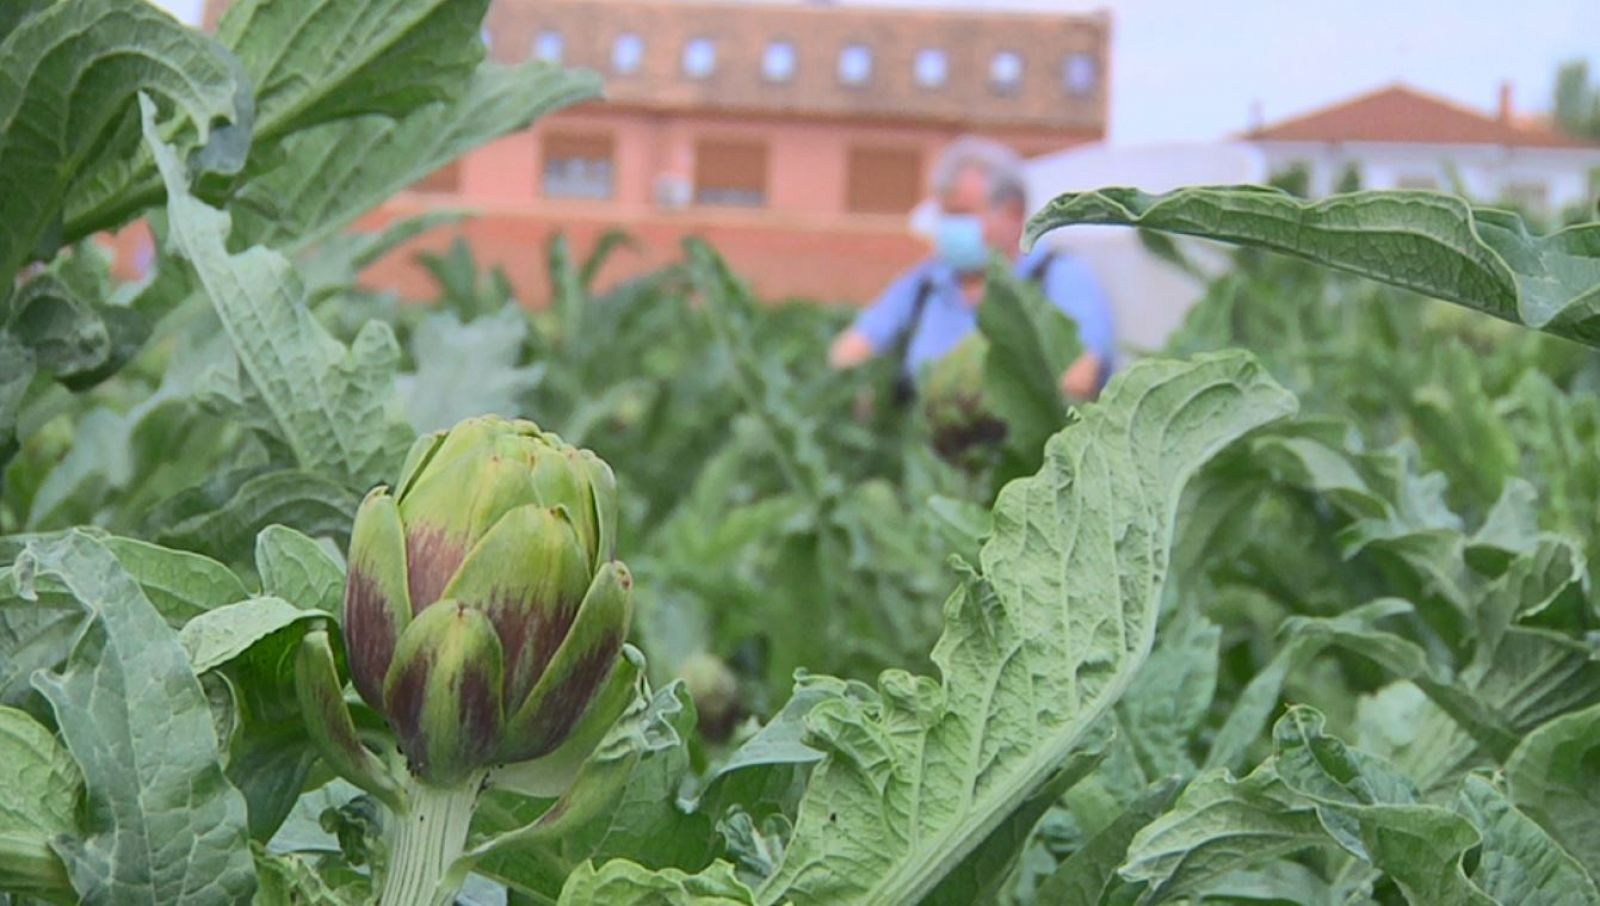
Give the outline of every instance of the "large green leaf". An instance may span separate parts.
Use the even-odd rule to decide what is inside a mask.
[[[613,906],[753,906],[755,901],[751,892],[736,876],[732,865],[721,861],[699,874],[691,875],[676,869],[653,871],[635,863],[620,859],[608,862],[597,870],[592,863],[585,863],[574,871],[563,888],[558,903],[573,906],[581,904],[604,903]]]
[[[356,117],[298,132],[283,142],[283,153],[295,165],[279,167],[251,181],[239,194],[239,220],[251,241],[294,250],[332,237],[366,211],[473,148],[525,127],[544,113],[599,94],[599,80],[592,74],[532,62],[513,67],[490,63],[479,65],[465,89],[452,99],[421,107],[399,119],[381,116]]]
[[[317,609],[331,614],[340,612],[345,582],[345,566],[328,550],[309,537],[286,526],[274,524],[262,530],[256,538],[255,567],[261,578],[263,593],[281,598],[303,609]]]
[[[1060,196],[1031,218],[1026,233],[1030,241],[1055,228],[1077,223],[1121,224],[1165,232],[1180,233],[1280,251],[1467,306],[1502,319],[1594,345],[1600,345],[1600,224],[1579,224],[1546,236],[1532,235],[1520,217],[1505,211],[1476,207],[1452,196],[1414,191],[1365,191],[1309,202],[1278,190],[1254,186],[1189,187],[1157,196],[1122,187]]]
[[[1474,884],[1497,903],[1524,906],[1563,906],[1600,902],[1600,890],[1571,853],[1563,849],[1541,826],[1510,803],[1504,792],[1482,777],[1468,776],[1455,807],[1476,825],[1482,836],[1482,851],[1477,867],[1470,876]]]
[[[52,253],[62,238],[63,208],[68,191],[94,178],[94,165],[104,152],[132,152],[138,140],[126,132],[136,94],[146,91],[170,101],[196,130],[202,144],[218,133],[217,121],[248,125],[248,95],[225,50],[201,34],[185,27],[144,0],[62,0],[29,17],[0,41],[0,224],[0,286],[9,287],[19,267],[35,252]]]
[[[25,712],[0,706],[0,763],[7,764],[8,782],[0,785],[0,889],[64,900],[71,890],[64,867],[50,846],[51,839],[75,830],[74,810],[84,782],[76,765],[53,735]]]
[[[1583,865],[1591,877],[1600,882],[1600,705],[1556,718],[1530,732],[1507,764],[1506,775],[1512,799],[1521,810],[1533,817]]]
[[[1068,408],[1060,388],[1060,377],[1081,353],[1075,325],[1069,317],[1049,302],[1036,287],[1015,277],[1004,263],[996,260],[988,270],[986,295],[978,311],[978,327],[990,345],[984,358],[983,385],[985,400],[1007,425],[1006,441],[1029,473],[1037,468],[1045,441],[1067,423]]]
[[[981,552],[982,575],[971,575],[946,603],[946,629],[933,653],[943,682],[895,670],[881,675],[878,702],[828,701],[811,712],[807,743],[828,753],[813,773],[783,863],[760,892],[763,903],[914,902],[927,893],[1035,793],[1081,744],[1089,727],[1123,692],[1150,649],[1178,495],[1192,471],[1237,436],[1294,410],[1294,401],[1246,355],[1229,354],[1188,363],[1147,361],[1124,373],[1082,421],[1051,439],[1040,474],[1007,485],[995,507],[995,530]]]
[[[250,163],[245,178],[253,182],[261,173],[297,165],[284,151],[283,140],[321,124],[357,116],[401,117],[420,107],[459,96],[483,54],[479,33],[487,0],[407,0],[250,2],[229,5],[217,30],[217,41],[232,52],[254,103],[254,134],[248,148]],[[159,203],[165,186],[147,149],[115,165],[97,182],[73,194],[67,214],[69,234],[79,235],[116,223],[121,209]]]
[[[371,321],[347,350],[314,319],[304,303],[302,283],[287,259],[259,245],[236,255],[227,250],[232,218],[190,196],[179,161],[155,130],[153,104],[144,99],[145,132],[167,186],[171,240],[193,266],[231,341],[241,368],[257,392],[275,430],[301,467],[361,488],[377,482],[395,469],[410,433],[398,423],[392,402],[392,379],[400,352],[387,326]]]
[[[233,903],[249,897],[256,881],[245,834],[246,812],[244,797],[225,779],[206,697],[175,635],[108,549],[86,533],[72,532],[27,547],[40,575],[57,577],[92,616],[61,673],[35,675],[34,684],[51,704],[65,744],[83,772],[86,788],[83,834],[61,838],[53,845],[66,863],[75,888],[86,903],[121,904]]]
[[[478,32],[489,0],[274,0],[248,0],[230,5],[217,28],[216,39],[235,53],[250,77],[256,97],[258,142],[269,142],[291,132],[336,119],[372,114],[398,118],[425,104],[449,99],[458,95],[484,54]]]

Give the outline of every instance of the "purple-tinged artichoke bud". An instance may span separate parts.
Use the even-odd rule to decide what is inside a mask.
[[[388,717],[412,770],[424,780],[443,785],[458,782],[479,768],[543,755],[561,744],[615,668],[631,616],[631,581],[623,564],[612,560],[617,507],[615,481],[605,462],[526,422],[483,416],[421,439],[409,454],[395,495],[380,487],[364,500],[352,532],[344,623],[352,680],[364,700]]]

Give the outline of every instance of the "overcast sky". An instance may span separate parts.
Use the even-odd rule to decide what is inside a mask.
[[[1064,11],[1110,8],[1113,18],[1111,140],[1123,144],[1220,138],[1246,127],[1252,103],[1258,101],[1269,123],[1397,80],[1488,110],[1494,108],[1501,80],[1512,81],[1516,106],[1523,111],[1547,109],[1558,62],[1584,56],[1600,78],[1600,0],[1188,0],[869,0],[871,5],[930,6],[1001,10]],[[200,0],[159,0],[193,22]]]

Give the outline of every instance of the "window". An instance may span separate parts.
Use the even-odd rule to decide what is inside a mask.
[[[492,36],[490,31],[487,26],[480,28],[480,41],[486,49],[492,49]]]
[[[621,74],[633,74],[641,68],[644,51],[644,43],[642,37],[635,33],[624,33],[617,36],[614,42],[612,52],[612,67],[615,72]]]
[[[1020,85],[1023,73],[1023,61],[1020,55],[1013,51],[999,51],[992,57],[989,69],[989,80],[991,88],[998,92],[1007,93],[1016,91]]]
[[[1436,191],[1439,187],[1438,180],[1431,175],[1419,174],[1401,175],[1396,179],[1395,188],[1400,189]]]
[[[535,59],[549,63],[558,64],[562,62],[564,51],[564,41],[560,32],[552,30],[541,30],[535,37],[533,48],[533,55]]]
[[[443,166],[418,181],[411,186],[411,191],[433,193],[453,193],[458,191],[459,185],[460,161],[457,160]]]
[[[614,155],[612,136],[604,133],[572,133],[554,132],[545,135],[542,142],[542,193],[547,198],[606,199],[613,195]]]
[[[841,50],[838,63],[838,74],[840,81],[847,85],[861,85],[870,81],[872,70],[872,55],[870,47],[860,44],[852,44],[846,46]]]
[[[1094,94],[1098,80],[1098,63],[1092,54],[1085,52],[1075,52],[1066,56],[1063,66],[1063,85],[1067,93],[1076,96],[1087,96]]]
[[[714,72],[716,64],[716,45],[710,38],[699,37],[692,39],[685,44],[682,56],[682,68],[685,75],[697,79],[707,78]]]
[[[853,213],[905,214],[913,209],[920,199],[922,186],[921,155],[917,150],[908,148],[851,147],[847,153],[846,192],[846,209]]]
[[[743,207],[760,207],[766,204],[767,170],[767,150],[763,143],[731,140],[700,140],[695,147],[694,182],[694,198],[698,204]]]
[[[940,48],[922,48],[916,52],[913,63],[913,75],[918,86],[925,88],[939,88],[945,85],[948,75],[947,54]]]
[[[795,45],[788,41],[773,41],[767,45],[763,56],[762,69],[765,79],[771,82],[789,82],[793,77],[797,64]]]

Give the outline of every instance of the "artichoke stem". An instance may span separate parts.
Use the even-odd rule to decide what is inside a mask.
[[[394,816],[397,828],[391,840],[391,856],[378,901],[381,906],[444,906],[454,900],[457,889],[442,889],[448,871],[463,851],[484,775],[480,771],[458,786],[439,787],[412,778],[407,791],[410,807],[408,814]]]

